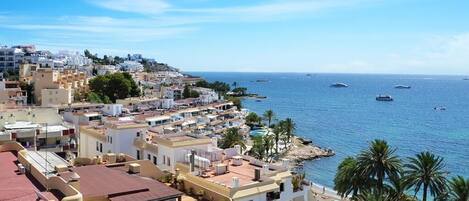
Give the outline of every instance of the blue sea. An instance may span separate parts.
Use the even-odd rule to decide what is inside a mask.
[[[329,187],[333,187],[333,179],[338,165],[344,157],[355,155],[368,146],[369,142],[375,139],[382,139],[387,140],[389,144],[397,149],[397,154],[404,159],[419,152],[428,150],[444,158],[447,170],[452,175],[461,175],[469,178],[469,81],[463,80],[464,76],[388,75],[330,74],[313,74],[309,77],[304,73],[224,73],[194,72],[190,74],[201,76],[210,81],[223,81],[229,83],[237,82],[239,86],[247,87],[249,92],[267,96],[268,98],[259,102],[247,99],[243,101],[243,106],[252,111],[262,114],[265,110],[272,109],[276,114],[278,119],[290,117],[297,123],[296,135],[311,139],[318,146],[330,148],[336,152],[336,156],[305,162],[304,170],[312,181]],[[379,94],[388,94],[394,97],[394,102],[379,102],[374,99]],[[330,88],[330,83],[341,82],[347,83],[351,87],[345,88]],[[394,85],[410,85],[412,89],[395,89]],[[433,109],[440,106],[447,108],[443,111]],[[256,82],[256,80],[267,80],[267,82]]]

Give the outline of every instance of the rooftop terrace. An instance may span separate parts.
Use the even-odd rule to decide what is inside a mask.
[[[45,188],[37,181],[31,176],[24,174],[20,174],[18,171],[17,162],[17,158],[14,152],[0,152],[0,200],[9,200],[13,201],[28,200],[36,200],[37,197],[36,192],[40,192],[42,195],[50,200],[59,200],[64,196],[59,193],[45,192]]]

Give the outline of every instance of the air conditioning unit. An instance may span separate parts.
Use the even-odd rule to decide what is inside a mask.
[[[140,164],[136,163],[133,163],[129,164],[129,173],[133,174],[137,174],[140,173]]]

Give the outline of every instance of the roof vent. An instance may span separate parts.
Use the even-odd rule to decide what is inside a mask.
[[[269,172],[269,165],[268,164],[264,164],[263,167],[263,172],[262,170],[264,176],[266,174]]]
[[[254,175],[254,181],[259,181],[261,176],[261,169],[259,168],[255,168]]]
[[[232,177],[232,183],[231,187],[234,188],[238,188],[240,185],[239,178],[237,177]]]

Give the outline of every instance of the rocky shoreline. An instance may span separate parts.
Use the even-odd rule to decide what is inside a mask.
[[[292,163],[292,165],[296,166],[300,164],[304,161],[307,160],[311,160],[326,157],[330,157],[335,155],[335,152],[333,150],[329,149],[322,148],[318,146],[313,145],[311,141],[296,137],[295,137],[291,146],[289,149],[281,158],[285,159],[289,159]]]

